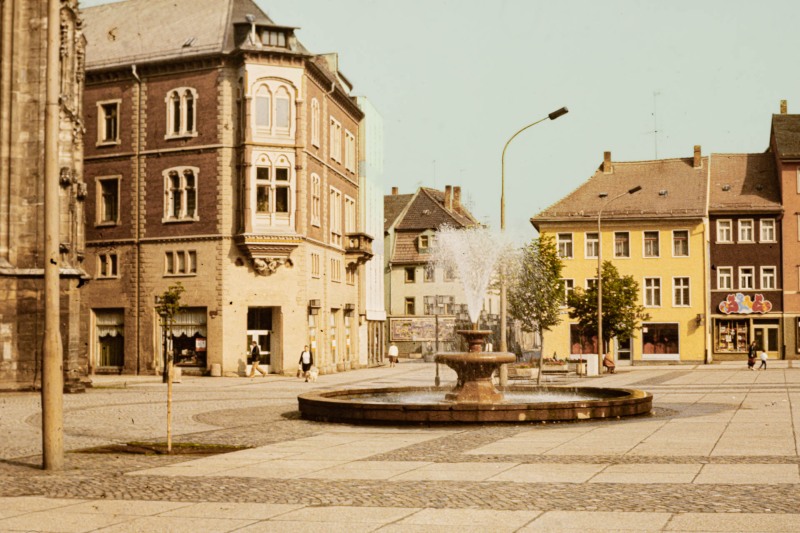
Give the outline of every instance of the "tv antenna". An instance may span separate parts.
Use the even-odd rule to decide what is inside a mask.
[[[657,124],[657,97],[661,94],[655,90],[653,93],[653,119],[654,127],[653,125],[654,145],[655,159],[658,159],[658,136],[659,132]]]

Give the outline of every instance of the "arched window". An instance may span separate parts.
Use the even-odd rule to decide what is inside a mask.
[[[255,100],[255,119],[256,127],[261,128],[270,128],[271,106],[271,101],[269,89],[263,85],[257,89]]]
[[[166,99],[167,107],[167,130],[166,137],[171,138],[193,136],[197,136],[196,127],[196,104],[197,96],[196,91],[192,88],[181,88],[170,91],[167,95]]]
[[[320,107],[319,102],[315,97],[311,103],[311,144],[319,148],[320,144]]]
[[[290,127],[290,97],[288,92],[285,87],[281,86],[276,92],[275,113],[276,127],[280,130],[288,131]]]
[[[294,212],[294,179],[291,161],[286,155],[282,154],[270,158],[267,154],[262,154],[255,159],[254,172],[254,199],[255,223],[255,227],[278,226],[286,226],[293,224]]]
[[[197,175],[198,169],[194,167],[178,167],[165,170],[163,174],[165,191],[164,212],[163,221],[185,221],[198,219],[197,204]]]
[[[251,104],[250,115],[252,135],[256,138],[264,139],[268,137],[277,138],[284,138],[288,141],[295,133],[295,128],[293,107],[296,95],[296,89],[287,80],[268,78],[264,78],[255,81],[251,87]]]

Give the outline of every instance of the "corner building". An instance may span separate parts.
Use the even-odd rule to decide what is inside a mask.
[[[540,234],[553,236],[564,263],[563,280],[565,295],[577,287],[586,288],[597,281],[598,250],[603,261],[611,261],[622,276],[631,275],[639,285],[639,302],[651,317],[625,343],[615,338],[607,350],[620,365],[642,362],[704,362],[707,356],[706,283],[707,248],[705,240],[707,221],[706,213],[708,158],[701,157],[700,146],[695,146],[694,157],[634,162],[612,162],[611,152],[606,152],[603,163],[591,178],[570,194],[532,218],[531,222]],[[575,320],[570,319],[565,305],[561,324],[544,333],[544,345],[556,351],[559,357],[597,354],[597,338],[582,338]],[[640,191],[632,195],[626,192],[638,186]],[[597,234],[599,217],[601,235]]]
[[[155,308],[155,297],[179,281],[186,290],[181,303],[186,306],[166,343],[183,373],[203,373],[216,368],[229,375],[244,372],[250,342],[255,339],[271,372],[293,373],[302,347],[309,343],[321,373],[358,368],[359,268],[371,258],[371,237],[359,228],[358,134],[363,114],[350,94],[351,84],[338,70],[336,55],[313,55],[297,40],[294,28],[276,24],[250,0],[132,0],[86,9],[87,73],[85,97],[88,267],[93,279],[85,289],[83,306],[85,347],[92,372],[152,373],[161,370],[163,333]]]

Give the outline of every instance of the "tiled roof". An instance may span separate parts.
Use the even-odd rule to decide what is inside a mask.
[[[631,162],[612,162],[612,172],[607,174],[600,167],[591,178],[571,193],[532,218],[534,225],[545,221],[574,220],[578,218],[595,219],[602,208],[603,218],[684,217],[703,217],[705,212],[707,192],[706,181],[708,158],[703,157],[699,168],[693,168],[693,158],[684,158]],[[637,185],[643,189],[634,194],[624,194]],[[606,206],[607,202],[622,194],[611,204]]]
[[[430,257],[428,253],[422,254],[418,252],[417,241],[418,236],[424,232],[420,231],[413,232],[397,232],[396,239],[391,259],[392,263],[419,263],[429,261]]]
[[[412,202],[402,219],[396,226],[398,230],[413,230],[436,229],[445,224],[461,227],[475,225],[478,221],[462,206],[457,207],[450,211],[444,207],[444,193],[435,189],[421,188]]]
[[[800,157],[800,115],[796,114],[777,114],[772,116],[772,131],[775,141],[776,148],[780,157],[785,158],[791,158]]]
[[[414,194],[401,194],[396,195],[384,195],[384,231],[388,230],[396,221],[396,220],[414,196]]]
[[[758,154],[711,154],[711,173],[709,211],[742,210],[760,210],[781,211],[781,197],[777,172],[775,166],[774,153],[760,153]]]
[[[83,9],[84,31],[87,40],[86,65],[88,69],[104,68],[178,58],[186,58],[230,52],[233,48],[233,23],[246,23],[245,14],[254,15],[256,24],[273,25],[273,21],[251,0],[127,0]],[[299,43],[293,53],[306,54],[306,50]]]

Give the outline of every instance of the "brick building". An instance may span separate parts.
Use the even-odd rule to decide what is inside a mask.
[[[15,0],[0,3],[0,345],[0,389],[36,388],[40,387],[44,324],[44,173],[47,0]],[[86,190],[83,180],[82,159],[83,141],[81,115],[84,51],[84,42],[76,0],[61,1],[59,167],[61,330],[66,390],[81,390],[81,378],[86,375],[86,361],[81,356],[79,329],[80,286],[84,277],[84,201]]]
[[[88,266],[94,279],[85,289],[83,310],[87,355],[93,372],[153,373],[162,367],[162,332],[153,299],[178,281],[185,287],[181,312],[168,344],[183,372],[202,373],[218,364],[223,373],[242,373],[251,339],[257,341],[272,372],[293,373],[303,344],[309,344],[322,373],[358,367],[359,267],[371,257],[371,238],[359,228],[358,131],[363,114],[350,94],[352,86],[338,70],[336,55],[313,55],[297,40],[294,28],[276,24],[250,0],[132,0],[85,9],[88,46],[85,96]]]

